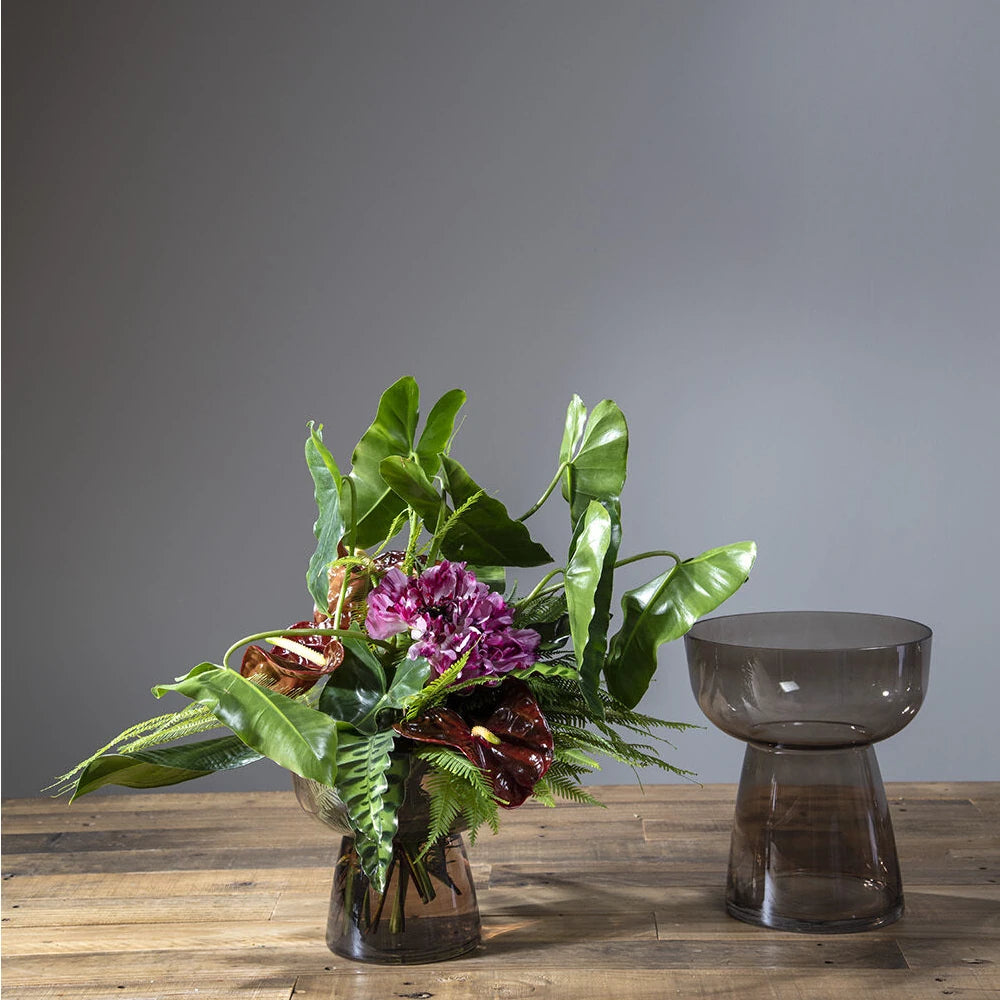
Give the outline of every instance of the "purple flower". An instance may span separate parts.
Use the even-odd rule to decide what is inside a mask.
[[[442,561],[414,577],[408,577],[395,567],[388,569],[380,583],[368,594],[367,632],[372,638],[383,639],[407,631],[413,641],[408,653],[409,658],[425,657],[432,665],[435,672],[440,675],[468,651],[470,656],[459,678],[501,675],[515,669],[532,666],[541,637],[534,630],[513,628],[513,612],[498,593],[492,592],[460,563]]]

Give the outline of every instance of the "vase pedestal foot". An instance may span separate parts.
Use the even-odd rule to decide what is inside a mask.
[[[873,747],[867,746],[798,749],[752,744],[747,746],[735,813],[726,898],[727,911],[739,920],[777,929],[818,933],[841,933],[873,929],[893,922],[903,914],[903,897],[895,843],[888,807]]]
[[[395,842],[385,892],[375,892],[361,868],[353,838],[344,837],[335,873],[327,929],[327,945],[335,954],[357,961],[381,964],[417,964],[437,962],[459,957],[478,948],[481,938],[481,923],[471,871],[460,833],[439,839],[421,858],[421,842]]]

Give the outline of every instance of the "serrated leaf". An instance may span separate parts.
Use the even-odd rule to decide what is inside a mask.
[[[621,629],[612,640],[605,668],[608,690],[629,709],[637,705],[645,692],[656,668],[658,647],[685,634],[697,619],[713,610],[734,593],[745,582],[756,556],[756,544],[748,541],[712,549],[674,566],[670,571],[623,595],[622,604],[624,619]]]
[[[351,825],[356,835],[355,842],[362,867],[376,891],[381,892],[385,889],[387,871],[392,855],[392,843],[398,827],[398,810],[403,800],[405,779],[409,766],[405,758],[391,759],[395,736],[391,730],[372,734],[361,734],[346,726],[341,726],[337,754],[338,773],[336,791],[346,808]]]
[[[442,551],[447,559],[498,566],[537,566],[551,561],[551,557],[544,547],[532,539],[525,524],[511,519],[504,505],[494,498],[484,495],[462,514],[443,540]],[[456,510],[482,489],[459,463],[443,454],[442,465],[446,485]]]
[[[153,687],[153,694],[158,698],[171,691],[179,693],[205,706],[246,744],[290,771],[332,786],[336,775],[337,723],[327,715],[292,699],[252,683],[234,671],[211,663],[201,663],[176,683]]]
[[[108,784],[132,788],[148,788],[172,785],[220,771],[238,768],[262,759],[263,755],[249,747],[234,735],[172,747],[154,748],[126,753],[104,754],[85,767],[78,777],[70,802]]]

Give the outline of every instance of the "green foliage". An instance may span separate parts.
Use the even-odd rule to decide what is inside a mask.
[[[601,579],[605,556],[611,541],[611,519],[606,509],[597,501],[591,501],[577,525],[572,538],[567,566],[564,575],[564,586],[573,646],[578,668],[583,669],[590,628],[595,612],[595,594]],[[596,687],[596,678],[588,678],[584,680]]]
[[[418,750],[415,756],[428,765],[429,773],[424,783],[429,799],[430,822],[426,840],[421,850],[421,856],[439,839],[448,834],[458,817],[469,826],[469,843],[474,845],[479,828],[486,823],[495,834],[499,828],[499,816],[498,805],[491,787],[478,767],[459,752],[443,747],[430,747]]]
[[[314,482],[314,493],[318,514],[314,527],[314,533],[317,539],[317,547],[310,560],[307,572],[308,589],[318,607],[326,609],[328,602],[328,567],[338,554],[338,545],[345,533],[345,521],[341,507],[340,494],[342,486],[342,478],[334,458],[323,443],[321,426],[315,429],[310,421],[309,428],[310,432],[305,445],[306,462]]]
[[[449,528],[440,549],[446,558],[487,565],[531,567],[551,562],[551,557],[544,547],[532,539],[526,527],[520,522],[511,519],[504,505],[493,497],[483,495]],[[442,468],[448,493],[457,509],[479,494],[485,493],[460,464],[447,456],[442,456]]]
[[[347,809],[363,869],[378,892],[385,888],[387,870],[392,857],[392,842],[397,829],[397,814],[404,797],[404,786],[408,765],[405,759],[391,759],[395,736],[391,730],[370,734],[360,733],[345,724],[341,724],[336,752],[337,768],[336,790]]]
[[[234,735],[211,740],[165,748],[142,750],[129,753],[103,754],[83,768],[77,781],[70,801],[110,784],[132,788],[148,788],[172,785],[220,771],[238,768],[262,759],[263,755],[251,749]]]
[[[333,785],[336,775],[337,730],[335,721],[322,712],[249,681],[236,672],[211,663],[201,663],[176,683],[154,687],[153,692],[156,698],[173,691],[204,705],[246,744],[289,770],[327,785]]]
[[[746,580],[756,556],[756,544],[748,541],[713,549],[677,564],[671,570],[623,596],[624,621],[620,630],[612,640],[604,671],[609,690],[625,705],[633,708],[644,694],[657,666],[657,650],[660,645],[684,635],[698,618],[712,611],[735,592]]]
[[[162,715],[134,724],[68,771],[58,776],[46,790],[55,789],[54,795],[61,795],[71,790],[81,773],[114,747],[120,753],[128,753],[154,745],[171,742],[182,737],[215,729],[221,728],[221,724],[208,709],[200,705],[190,705],[179,711]]]
[[[405,718],[411,719],[433,707],[445,699],[451,692],[450,688],[459,676],[467,663],[472,650],[468,651],[446,670],[410,698],[405,708]]]

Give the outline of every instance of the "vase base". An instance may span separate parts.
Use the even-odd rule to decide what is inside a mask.
[[[429,964],[451,960],[467,955],[477,950],[481,942],[478,934],[474,939],[464,942],[456,943],[447,947],[438,947],[421,950],[384,951],[361,946],[355,947],[339,942],[334,945],[328,945],[334,954],[353,961],[369,964],[390,965],[412,965]]]
[[[901,895],[892,896],[887,887],[873,884],[872,880],[840,876],[797,874],[768,879],[770,890],[760,904],[745,905],[730,896],[726,899],[726,908],[729,915],[744,922],[777,930],[817,934],[836,934],[869,931],[892,924],[903,915],[904,905]],[[823,914],[838,914],[823,918]]]

